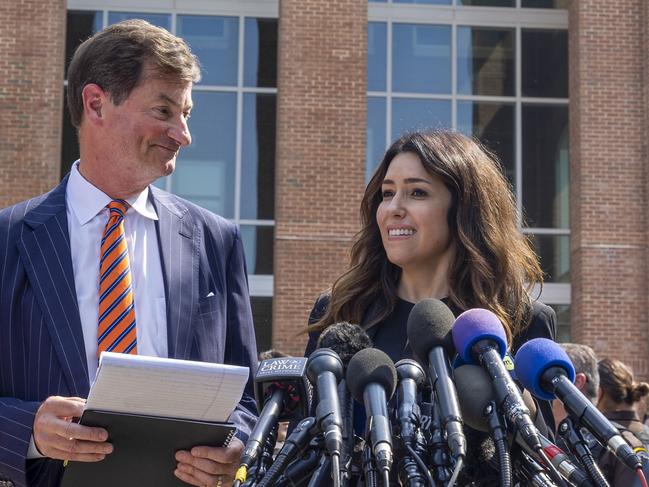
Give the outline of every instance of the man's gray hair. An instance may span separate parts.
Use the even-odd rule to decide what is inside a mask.
[[[583,393],[595,403],[598,393],[599,382],[598,361],[597,357],[594,351],[590,346],[576,343],[559,343],[566,352],[573,364],[575,369],[575,373],[583,373],[586,377],[587,381]]]

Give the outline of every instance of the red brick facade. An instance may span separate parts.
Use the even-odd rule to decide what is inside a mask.
[[[43,1],[39,0],[24,0],[17,6],[16,2],[0,2],[0,114],[0,208],[46,191],[58,182],[60,173],[61,115],[63,104],[63,86],[66,2],[62,0]]]
[[[618,357],[633,367],[638,376],[649,378],[649,359],[647,243],[648,234],[647,177],[649,169],[646,146],[649,134],[647,130],[647,55],[649,27],[646,1],[642,0],[622,0],[618,2],[603,0],[581,0],[570,3],[570,87],[571,235],[572,303],[571,321],[573,340],[592,345],[599,356]]]
[[[345,266],[350,239],[358,228],[358,209],[364,186],[364,174],[366,111],[366,56],[367,0],[282,0],[280,4],[277,139],[275,256],[275,289],[273,311],[273,347],[293,353],[303,353],[305,337],[295,337],[296,333],[305,326],[309,311],[317,295],[328,287]]]

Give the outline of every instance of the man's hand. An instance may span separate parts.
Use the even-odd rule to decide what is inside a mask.
[[[81,416],[85,403],[84,398],[51,396],[42,403],[36,414],[33,427],[33,438],[36,447],[42,455],[55,459],[94,462],[102,460],[113,450],[112,444],[106,443],[108,436],[106,429],[84,426],[74,423],[73,419]]]
[[[200,446],[192,448],[190,452],[182,450],[176,453],[175,458],[179,462],[174,473],[179,479],[191,485],[199,487],[231,486],[234,480],[234,476],[239,466],[239,461],[245,445],[235,436],[228,447],[223,448]]]

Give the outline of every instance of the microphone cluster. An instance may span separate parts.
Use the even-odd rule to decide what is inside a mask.
[[[408,340],[416,360],[404,359],[395,364],[385,352],[374,348],[367,334],[358,326],[340,322],[324,330],[317,349],[307,358],[275,358],[261,361],[255,379],[256,394],[261,414],[246,445],[234,485],[246,487],[349,486],[361,478],[365,486],[407,485],[411,487],[460,485],[459,477],[467,463],[467,450],[466,427],[489,435],[495,447],[494,460],[502,487],[517,485],[586,487],[607,485],[580,433],[583,427],[626,466],[637,472],[638,479],[646,486],[640,459],[616,429],[573,384],[574,369],[564,350],[550,340],[538,338],[523,344],[512,363],[509,358],[505,330],[496,315],[486,309],[471,309],[456,317],[440,300],[426,299],[414,306],[407,321]],[[543,400],[560,399],[569,415],[558,430],[566,446],[565,452],[535,427],[537,408],[532,395]],[[275,443],[278,421],[290,421],[291,430],[280,449]],[[512,364],[516,374],[516,382],[511,375]]]

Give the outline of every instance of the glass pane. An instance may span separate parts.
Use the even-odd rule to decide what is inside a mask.
[[[277,83],[277,19],[257,18],[246,18],[245,22],[244,81],[244,86],[261,87],[275,87]]]
[[[451,127],[451,102],[446,100],[399,99],[395,98],[392,105],[392,140],[407,132],[415,130],[436,129],[447,129]]]
[[[522,111],[523,191],[523,206],[530,227],[551,228],[569,228],[569,182],[568,107],[547,105],[523,105]]]
[[[537,235],[530,235],[536,252],[540,259],[542,269],[545,274],[545,280],[548,282],[561,283],[570,283],[570,237],[567,235]]]
[[[570,305],[549,304],[549,306],[553,308],[556,314],[557,320],[556,341],[559,343],[567,343],[571,342],[570,317]]]
[[[243,138],[245,142],[242,146],[241,202],[241,218],[248,219],[274,219],[275,148],[276,94],[244,94],[243,117]]]
[[[451,26],[403,24],[396,23],[393,27],[393,50],[392,55],[393,65],[392,69],[393,83],[392,90],[396,92],[451,93]]]
[[[274,230],[274,226],[265,226],[241,225],[241,232],[246,258],[247,271],[249,275],[273,275],[273,258]]]
[[[514,29],[505,29],[466,27],[458,27],[458,58],[457,69],[458,93],[463,94],[504,96],[513,96],[515,83],[514,60],[515,56],[514,47],[515,40]]]
[[[78,46],[84,41],[102,28],[102,16],[101,12],[91,11],[81,11],[67,10],[66,40],[65,67],[66,79],[68,66],[71,59]]]
[[[270,297],[259,297],[251,296],[250,300],[252,311],[256,342],[257,346],[257,351],[260,352],[270,349],[272,345],[272,305],[273,299]]]
[[[368,56],[367,61],[368,65],[367,72],[367,87],[368,91],[386,91],[386,64],[387,60],[386,41],[387,30],[386,23],[380,22],[370,22],[368,25]]]
[[[479,102],[459,101],[457,107],[457,130],[467,135],[477,137],[487,147],[498,156],[506,175],[513,187],[515,180],[515,165],[514,116],[515,112],[513,103]]]
[[[61,160],[61,179],[69,172],[74,161],[76,161],[79,157],[79,149],[77,133],[70,120],[70,115],[68,109],[68,105],[66,95],[65,97],[66,91],[64,88],[64,98],[62,133]]]
[[[447,5],[451,5],[451,0],[393,0],[395,4],[396,3],[422,4]]]
[[[515,7],[515,0],[457,0],[458,5],[473,6],[501,7]]]
[[[192,135],[192,144],[180,151],[176,169],[172,177],[172,192],[227,218],[234,218],[234,206],[235,150],[236,93],[216,93],[194,92],[193,96],[194,106],[189,124]]]
[[[113,24],[124,20],[137,19],[145,20],[154,25],[171,31],[171,15],[167,14],[124,12],[109,12],[108,19],[108,25]]]
[[[386,103],[385,98],[379,97],[367,97],[367,104],[366,155],[366,161],[365,180],[368,182],[382,158],[386,148]]]
[[[522,0],[522,8],[545,8],[564,9],[568,9],[568,0]]]
[[[238,38],[238,18],[234,17],[204,16],[196,16],[178,15],[177,20],[177,35],[185,39],[190,46],[193,52],[198,58],[202,68],[202,77],[201,84],[214,85],[227,85],[231,86],[237,84]]]
[[[522,90],[523,96],[538,97],[549,97],[568,98],[568,36],[566,30],[538,30],[522,29]]]

